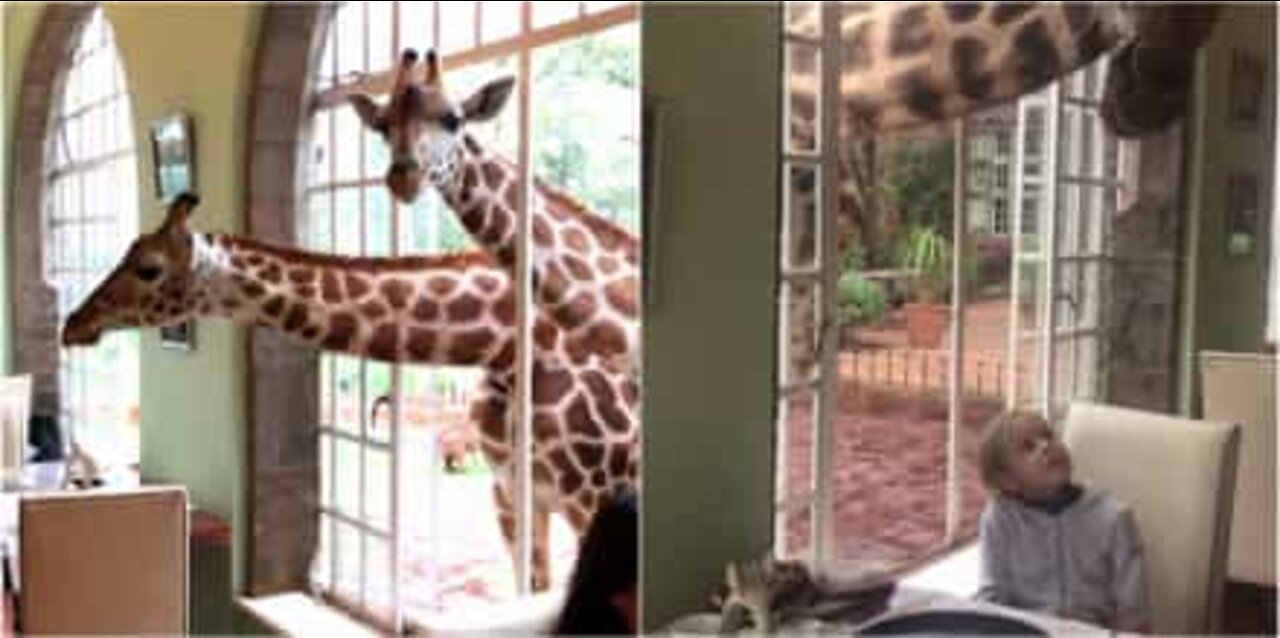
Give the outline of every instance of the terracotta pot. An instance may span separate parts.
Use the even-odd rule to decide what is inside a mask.
[[[944,337],[949,324],[949,318],[950,310],[948,305],[932,303],[906,303],[904,307],[907,327],[908,343],[912,348],[937,349],[942,346]]]

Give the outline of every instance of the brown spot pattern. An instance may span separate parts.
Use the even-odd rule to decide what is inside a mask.
[[[459,333],[449,345],[449,355],[452,361],[461,365],[468,365],[477,363],[492,344],[493,336],[488,330],[477,329]]]
[[[458,282],[452,277],[442,276],[430,279],[428,286],[429,291],[433,296],[442,297],[447,295],[457,288]]]
[[[348,295],[351,300],[358,300],[370,292],[371,288],[369,284],[361,278],[349,274],[344,277],[345,287]]]
[[[266,301],[262,307],[263,312],[267,315],[273,318],[278,317],[284,309],[285,299],[281,296],[277,295],[272,297]]]
[[[479,317],[483,311],[484,307],[481,301],[468,293],[465,293],[453,301],[446,308],[446,319],[451,322],[468,322],[473,321]]]
[[[335,303],[342,301],[342,292],[339,280],[335,274],[330,270],[323,270],[321,278],[321,283],[322,297],[326,302]]]
[[[581,259],[571,254],[564,254],[562,259],[567,269],[572,277],[580,281],[591,282],[594,278],[594,273],[587,263]]]
[[[295,284],[304,284],[311,283],[315,278],[315,272],[312,268],[298,268],[290,269],[288,276],[290,281]]]
[[[266,264],[266,267],[260,271],[260,278],[272,284],[279,283],[282,279],[282,271],[279,265],[273,262]]]
[[[605,288],[605,296],[610,305],[626,317],[634,317],[638,315],[638,307],[636,291],[633,279],[621,279],[609,283]]]
[[[412,284],[400,279],[390,279],[381,283],[379,289],[381,293],[394,310],[400,310],[406,307],[413,290]]]
[[[370,320],[375,321],[380,319],[389,313],[387,307],[379,301],[375,299],[362,304],[359,309],[362,316],[366,317]]]
[[[419,328],[410,328],[407,333],[407,337],[406,348],[413,361],[429,361],[433,354],[435,347],[436,337],[434,332]]]
[[[368,343],[368,352],[373,358],[383,361],[395,361],[398,348],[399,334],[398,328],[395,324],[390,322],[379,325],[374,331]]]
[[[562,238],[569,248],[575,251],[584,253],[588,251],[589,247],[589,242],[586,234],[578,228],[574,227],[569,227],[563,230],[561,234]]]
[[[566,411],[565,416],[569,430],[574,433],[583,435],[592,439],[600,437],[601,430],[592,417],[586,401],[581,395],[575,395]]]
[[[295,303],[290,308],[284,322],[283,329],[287,332],[293,332],[298,330],[304,326],[307,322],[308,316],[308,311],[306,305],[299,303]]]
[[[420,297],[414,305],[412,311],[412,315],[414,319],[425,322],[437,319],[439,315],[439,306],[434,300],[424,297]]]
[[[535,405],[554,405],[560,402],[572,387],[573,380],[571,374],[562,369],[548,369],[543,366],[538,366],[535,370],[535,375],[531,393]]]
[[[330,317],[328,333],[323,342],[323,346],[327,349],[343,351],[349,347],[358,327],[356,317],[346,313],[335,313]]]

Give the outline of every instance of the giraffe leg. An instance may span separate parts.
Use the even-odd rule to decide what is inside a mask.
[[[549,561],[549,512],[546,507],[535,502],[533,510],[532,549],[532,585],[534,591],[543,591],[549,588],[551,580]],[[506,487],[500,481],[493,484],[495,502],[498,510],[499,525],[514,564],[516,553],[516,517],[514,505]]]

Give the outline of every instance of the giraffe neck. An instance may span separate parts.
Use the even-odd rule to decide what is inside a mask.
[[[571,355],[576,353],[578,359],[592,355],[634,360],[639,354],[639,309],[638,304],[639,246],[636,237],[591,212],[570,196],[536,179],[531,204],[531,231],[535,247],[532,260],[537,304],[564,333]],[[514,164],[488,151],[469,133],[456,148],[456,168],[435,185],[473,239],[510,273],[514,268],[519,179]]]
[[[278,330],[294,342],[324,350],[370,357],[382,361],[481,366],[506,372],[514,359],[513,303],[507,275],[482,254],[400,258],[356,258],[334,257],[268,245],[251,239],[224,235],[195,235],[196,275],[200,284],[187,301],[194,315],[223,316],[239,323],[252,324]]]
[[[1027,94],[1084,65],[1115,46],[1132,27],[1126,23],[1125,13],[1109,3],[958,3],[910,2],[902,3],[876,3],[867,10],[847,13],[842,22],[843,55],[840,89],[847,116],[854,125],[879,132],[936,122],[963,115]]]

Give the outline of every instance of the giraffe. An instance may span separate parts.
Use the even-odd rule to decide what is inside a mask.
[[[481,450],[495,473],[494,498],[498,505],[502,533],[510,546],[514,538],[514,512],[509,494],[514,469],[507,412],[515,362],[514,296],[508,275],[484,252],[396,258],[357,258],[316,254],[236,236],[193,232],[188,221],[199,200],[190,193],[174,198],[159,229],[138,238],[117,266],[70,316],[61,335],[65,346],[90,346],[108,331],[137,327],[172,325],[194,317],[220,317],[277,331],[301,346],[389,362],[476,366],[485,371],[469,413],[481,434]],[[556,324],[541,315],[535,317],[533,383],[534,585],[541,590],[549,586],[548,517],[552,511],[562,513],[580,536],[603,496],[619,485],[636,483],[638,466],[638,388],[633,378],[601,366],[597,360],[572,362]]]
[[[880,232],[886,220],[875,190],[874,145],[877,134],[906,130],[981,111],[1031,93],[1110,52],[1101,112],[1105,126],[1120,138],[1135,138],[1166,128],[1186,112],[1195,53],[1211,35],[1219,7],[1208,4],[938,2],[841,3],[838,17],[841,40],[836,154],[838,170],[837,251],[842,257],[858,238]],[[792,63],[789,134],[806,148],[814,138],[817,69],[809,58],[792,58]],[[808,369],[817,362],[812,327],[816,324],[814,299],[799,295],[792,299],[794,321],[789,339],[795,370]],[[819,14],[816,4],[793,24],[796,31],[816,34]],[[790,185],[796,193],[813,195],[812,183]],[[807,227],[799,242],[812,242],[816,227]]]
[[[1104,120],[1116,135],[1133,137],[1164,128],[1184,112],[1196,52],[1210,37],[1219,9],[1217,5],[1190,3],[1028,2],[893,2],[844,5],[840,19],[841,45],[840,94],[842,117],[857,125],[846,135],[867,135],[911,128],[962,116],[1026,95],[1112,51],[1110,60],[1104,102]]]
[[[412,77],[419,58],[414,50],[405,50],[397,67],[388,104],[381,106],[364,93],[347,96],[363,124],[383,137],[391,152],[391,164],[385,180],[390,192],[403,203],[415,201],[427,181],[434,187],[474,240],[509,272],[514,269],[519,174],[512,162],[489,150],[465,129],[467,124],[488,121],[500,112],[511,92],[515,78],[501,77],[488,83],[457,105],[445,93],[439,57],[429,50],[420,81]],[[576,362],[596,356],[617,369],[638,370],[639,344],[639,246],[637,237],[594,213],[570,195],[535,178],[531,205],[532,259],[536,304],[564,332],[568,353]]]

